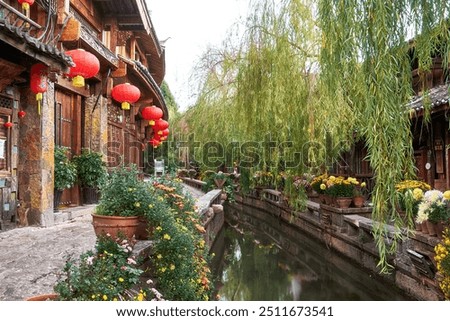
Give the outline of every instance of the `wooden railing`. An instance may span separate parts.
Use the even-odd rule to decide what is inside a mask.
[[[0,24],[3,25],[15,28],[19,31],[26,33],[37,39],[39,31],[43,28],[41,26],[17,10],[13,7],[1,0],[0,1]]]

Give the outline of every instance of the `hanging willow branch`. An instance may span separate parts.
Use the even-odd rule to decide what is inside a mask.
[[[408,53],[410,48],[405,36],[420,34],[413,43],[415,54],[419,62],[419,70],[423,72],[430,68],[432,55],[440,54],[443,58],[448,56],[447,50],[448,38],[448,24],[444,22],[448,15],[449,9],[448,1],[389,1],[369,0],[365,1],[349,0],[319,0],[319,17],[323,40],[320,65],[322,69],[321,79],[329,90],[336,88],[343,88],[352,101],[352,109],[362,121],[358,122],[358,129],[367,143],[369,160],[375,174],[375,188],[373,192],[373,219],[379,223],[374,226],[375,239],[381,258],[379,264],[382,272],[389,271],[388,255],[396,251],[402,225],[402,221],[396,210],[397,198],[394,185],[406,177],[413,175],[413,154],[409,119],[405,107],[412,94],[411,75],[411,61]],[[385,227],[387,223],[393,223],[396,228],[395,234],[389,236]]]
[[[231,37],[224,42],[222,49],[208,51],[203,60],[202,89],[197,103],[186,115],[187,124],[200,146],[212,140],[226,146],[232,142],[241,146],[252,142],[258,162],[252,164],[250,171],[261,169],[278,172],[280,165],[300,154],[300,161],[290,169],[295,173],[316,172],[326,169],[340,152],[349,148],[355,138],[364,140],[368,149],[368,158],[374,172],[373,213],[375,239],[380,255],[379,265],[382,272],[389,272],[388,256],[396,251],[403,222],[396,211],[397,199],[395,184],[414,175],[413,156],[409,115],[406,107],[412,94],[411,77],[411,60],[417,59],[422,75],[432,66],[432,55],[441,55],[446,67],[449,48],[449,27],[447,22],[450,2],[442,0],[302,0],[264,1],[256,1],[247,20],[246,32],[236,45]],[[264,147],[268,139],[276,144],[291,147],[268,151]],[[396,231],[388,235],[385,224],[394,224]],[[195,155],[202,160],[203,149],[197,148]]]

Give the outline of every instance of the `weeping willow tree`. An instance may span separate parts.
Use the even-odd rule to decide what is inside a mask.
[[[430,68],[433,56],[440,55],[445,61],[443,65],[447,66],[449,27],[447,21],[450,3],[446,1],[409,0],[391,1],[368,0],[364,1],[350,0],[321,0],[318,7],[320,26],[322,33],[322,47],[320,60],[322,89],[330,91],[326,97],[331,97],[335,88],[342,88],[346,94],[346,99],[356,117],[358,132],[366,142],[368,150],[368,158],[375,174],[375,186],[372,199],[374,204],[372,218],[380,224],[374,226],[375,237],[381,258],[379,265],[382,272],[388,271],[387,254],[395,252],[403,223],[396,210],[397,198],[394,185],[405,178],[413,176],[414,169],[410,127],[410,123],[406,106],[412,94],[411,75],[411,57],[409,53],[413,50],[414,54],[413,59],[418,58],[419,72],[423,74]],[[387,232],[384,224],[393,222],[397,232],[391,242],[387,242]],[[413,41],[407,41],[407,36],[416,35]],[[409,213],[409,221],[412,222],[412,213]]]
[[[443,65],[447,66],[449,32],[447,19],[450,3],[442,0],[402,0],[396,1],[364,0],[295,0],[271,1],[255,1],[246,24],[246,32],[237,44],[228,38],[221,48],[209,49],[198,68],[203,71],[201,94],[195,106],[188,111],[184,120],[200,146],[216,141],[225,151],[232,141],[240,144],[241,160],[252,159],[247,165],[253,170],[259,169],[277,171],[280,163],[288,164],[297,173],[311,172],[316,173],[330,165],[338,154],[349,147],[358,138],[366,142],[370,164],[374,172],[375,187],[372,196],[373,205],[374,233],[380,256],[379,265],[381,272],[389,272],[388,255],[396,251],[404,223],[396,211],[397,197],[394,185],[403,179],[414,177],[414,168],[409,115],[407,104],[412,95],[411,76],[411,59],[417,59],[420,74],[424,75],[431,65],[433,56],[439,55],[445,59]],[[386,223],[395,225],[394,237],[387,237]],[[204,160],[207,149],[197,147],[197,157]],[[251,146],[255,152],[249,156],[243,146]],[[412,225],[412,213],[408,212],[408,220]]]
[[[298,173],[305,172],[307,168],[323,169],[326,160],[336,156],[342,147],[346,144],[354,129],[352,117],[338,112],[333,108],[323,109],[318,81],[317,66],[320,49],[320,36],[312,11],[313,1],[297,1],[259,1],[253,4],[246,26],[246,31],[238,43],[232,37],[234,33],[224,42],[222,48],[210,48],[200,61],[199,70],[206,71],[203,75],[201,93],[195,107],[188,111],[186,118],[191,132],[202,147],[210,141],[218,143],[225,153],[231,151],[239,153],[241,167],[253,170],[276,171],[287,168]],[[197,148],[196,159],[205,159],[206,148]],[[347,105],[343,96],[333,102],[345,109]],[[344,128],[338,124],[346,120],[347,124]]]

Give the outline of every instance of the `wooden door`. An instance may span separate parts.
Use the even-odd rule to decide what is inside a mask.
[[[55,145],[68,147],[70,151],[70,158],[80,153],[81,151],[81,118],[82,100],[80,96],[67,91],[56,90],[55,105]],[[79,188],[76,184],[73,188],[65,190],[62,195],[60,203],[61,206],[75,206],[80,204],[80,195]]]

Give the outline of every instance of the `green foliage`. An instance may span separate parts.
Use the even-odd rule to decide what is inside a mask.
[[[446,228],[443,234],[443,239],[434,247],[435,254],[434,258],[436,262],[438,272],[442,275],[441,276],[439,282],[440,288],[444,294],[446,300],[450,300],[450,229]]]
[[[129,167],[125,167],[123,166],[115,168],[112,172],[108,174],[106,179],[100,186],[101,197],[98,205],[96,208],[96,214],[100,215],[115,216],[143,216],[150,205],[156,202],[153,195],[149,190],[149,186],[138,178],[139,173],[136,166],[133,164]]]
[[[54,190],[63,190],[72,187],[75,183],[77,175],[76,167],[75,167],[74,163],[69,160],[67,155],[69,148],[61,146],[55,146],[54,155],[55,168],[54,173]]]
[[[154,264],[153,272],[158,281],[158,286],[166,299],[173,300],[210,300],[212,292],[211,274],[207,263],[209,259],[208,250],[202,235],[205,231],[201,224],[200,219],[194,208],[195,203],[193,198],[184,194],[182,186],[178,180],[170,180],[162,177],[156,178],[151,182],[160,203],[164,201],[167,210],[158,211],[156,215],[147,215],[148,219],[154,227],[153,237],[155,241],[154,250],[151,259]]]
[[[201,60],[197,69],[205,72],[198,77],[202,80],[201,93],[195,106],[186,113],[185,119],[197,142],[216,141],[225,147],[232,142],[241,145],[252,141],[257,161],[246,165],[251,171],[262,170],[276,174],[283,163],[299,154],[301,159],[293,165],[292,171],[302,174],[309,171],[314,174],[322,172],[333,162],[338,154],[347,149],[356,138],[364,140],[368,149],[368,159],[374,172],[374,188],[371,194],[373,205],[374,232],[380,258],[379,265],[382,273],[389,271],[388,255],[396,252],[404,223],[396,209],[399,195],[394,187],[397,182],[414,177],[413,154],[409,115],[406,107],[412,95],[411,74],[412,59],[417,59],[419,72],[422,76],[431,67],[433,54],[443,57],[443,66],[447,66],[450,46],[449,20],[450,2],[442,0],[430,1],[392,1],[285,0],[256,2],[247,21],[246,32],[238,44],[230,37],[221,48],[210,48]],[[387,242],[385,224],[394,224],[396,231],[392,242]],[[204,159],[203,149],[196,148],[196,159]],[[430,104],[426,104],[425,120],[429,118]],[[284,142],[292,142],[289,148],[280,148]],[[267,149],[265,144],[274,142],[275,148]],[[406,41],[411,34],[416,35],[413,42]]]
[[[93,152],[87,149],[83,149],[82,153],[74,157],[73,161],[76,166],[77,170],[78,178],[80,185],[84,187],[91,187],[95,188],[100,186],[102,182],[106,177],[106,168],[104,163],[102,159],[102,154],[100,153]]]
[[[63,272],[54,288],[55,292],[59,295],[59,300],[68,301],[82,301],[131,300],[138,298],[139,292],[132,291],[133,287],[138,284],[139,278],[143,271],[136,266],[137,264],[131,253],[132,249],[131,245],[124,241],[119,244],[114,240],[108,237],[101,237],[97,239],[96,250],[83,253],[78,260],[69,259],[66,263]]]
[[[362,2],[354,0],[344,2],[340,1],[318,0],[319,26],[322,31],[322,46],[320,58],[321,74],[321,82],[332,101],[344,96],[354,117],[359,136],[365,140],[368,148],[368,159],[376,177],[372,195],[373,209],[372,218],[379,223],[374,225],[374,234],[380,257],[379,266],[382,272],[388,272],[390,267],[387,261],[388,254],[396,253],[398,242],[402,236],[400,232],[404,223],[397,211],[398,195],[394,185],[403,179],[413,178],[413,159],[409,114],[406,108],[412,94],[410,44],[414,45],[414,58],[418,59],[419,73],[430,69],[432,54],[438,54],[445,59],[448,55],[448,26],[446,21],[450,6],[448,1],[399,1],[383,2],[372,0]],[[383,224],[393,222],[397,231],[394,235],[393,242],[386,242],[387,234]],[[339,105],[332,108],[346,117],[348,112]],[[412,44],[405,37],[412,34],[417,36]],[[323,108],[331,108],[331,104],[326,104]],[[438,42],[445,46],[437,46]]]

